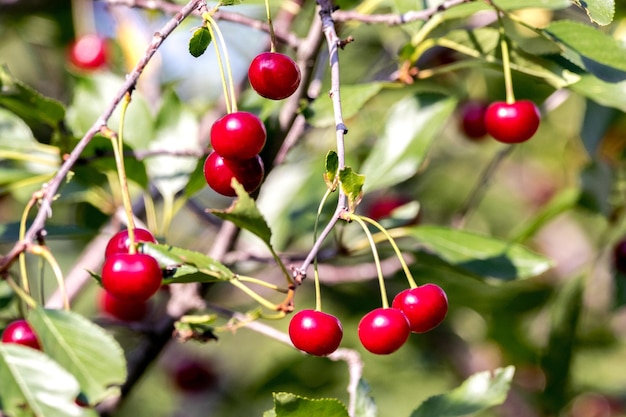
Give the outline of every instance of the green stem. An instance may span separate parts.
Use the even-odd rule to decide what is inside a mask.
[[[508,39],[505,32],[501,14],[501,13],[498,9],[497,14],[498,19],[500,34],[500,43],[502,58],[504,78],[505,83],[506,99],[507,104],[511,104],[515,103],[515,99],[513,87],[511,68],[510,61],[510,54],[509,50]]]
[[[270,51],[275,53],[276,49],[276,39],[272,21],[271,16],[269,0],[265,0],[266,15],[268,23],[269,28],[270,40]]]
[[[255,292],[249,288],[236,276],[228,282],[230,282],[233,285],[245,293],[258,303],[264,307],[270,310],[277,310],[277,306]]]
[[[382,305],[383,308],[389,308],[389,302],[387,297],[381,265],[377,249],[373,237],[366,224],[359,216],[349,215],[349,220],[354,220],[361,226],[365,233],[368,239],[373,255],[378,276],[379,283],[381,295]]]
[[[17,294],[26,305],[32,309],[36,308],[37,304],[35,300],[18,285],[11,277],[6,277],[6,281],[14,292]]]
[[[124,164],[123,153],[123,133],[124,129],[126,112],[131,101],[131,94],[127,92],[121,104],[119,130],[118,135],[112,134],[111,138],[121,191],[122,199],[127,218],[127,225],[129,240],[129,253],[132,254],[136,253],[135,238],[134,228],[135,229],[134,217],[126,173]]]
[[[36,255],[43,257],[48,263],[52,269],[56,279],[59,290],[62,294],[64,309],[69,312],[70,308],[69,300],[62,272],[60,267],[54,256],[52,254],[47,247],[39,245],[31,247],[31,252]]]
[[[317,311],[322,311],[321,300],[321,288],[319,280],[318,262],[317,253],[313,260],[314,274],[315,296],[315,302],[316,300],[315,309]],[[319,220],[321,216],[322,211],[325,204],[332,192],[332,190],[327,188],[327,189],[319,204],[314,225],[313,234],[313,241],[315,242],[317,239],[317,233],[319,225]]]
[[[258,285],[278,292],[282,293],[286,293],[289,291],[286,289],[282,288],[278,286],[256,278],[247,276],[237,275],[237,279],[242,282],[246,282]]]
[[[411,288],[415,288],[418,286],[416,283],[400,250],[392,236],[389,233],[381,224],[374,220],[370,218],[363,216],[357,216],[362,220],[375,226],[384,235],[391,245],[396,255],[400,262],[410,287]]]
[[[203,18],[208,22],[207,26],[209,29],[212,39],[217,39],[218,42],[224,56],[225,68],[223,65],[219,49],[215,41],[214,43],[218,57],[218,61],[221,69],[220,73],[222,77],[223,86],[225,91],[225,95],[228,95],[225,79],[223,72],[224,67],[226,71],[228,87],[230,91],[230,111],[227,104],[227,109],[228,113],[237,112],[237,106],[234,82],[227,48],[221,31],[217,23],[213,18],[210,13],[204,13]]]

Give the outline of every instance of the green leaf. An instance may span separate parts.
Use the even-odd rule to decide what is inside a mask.
[[[408,179],[416,174],[425,158],[429,148],[436,138],[455,108],[457,100],[453,97],[436,94],[425,93],[405,98],[394,105],[386,118],[387,122],[384,133],[376,142],[359,171],[368,179],[365,189],[369,192],[375,190],[388,187]]]
[[[273,394],[274,400],[274,411],[276,417],[310,417],[314,416],[327,417],[349,417],[345,407],[341,402],[334,398],[326,399],[311,399],[295,395],[290,393],[281,392]],[[269,412],[266,412],[265,415],[273,415]]]
[[[531,251],[520,244],[503,241],[495,238],[455,229],[437,226],[420,226],[405,229],[406,236],[415,239],[446,262],[480,276],[508,280],[527,278],[536,276],[548,270],[552,265],[552,261],[541,255]]]
[[[618,82],[626,80],[626,45],[593,27],[578,22],[559,20],[552,23],[543,31],[551,36],[565,47],[564,56],[576,65],[586,70],[602,80],[610,82]]]
[[[375,83],[352,85],[342,85],[340,92],[342,104],[343,118],[348,119],[358,113],[364,105],[384,87],[384,83]],[[315,127],[327,127],[335,125],[334,111],[331,99],[320,99],[314,101],[309,109],[310,117],[308,117],[308,122]]]
[[[2,383],[0,391],[0,404],[2,412],[12,417],[40,416],[53,417],[77,417],[93,414],[75,404],[75,400],[80,391],[78,382],[73,376],[42,352],[16,344],[0,344],[0,379]]]
[[[571,0],[526,0],[522,1],[516,0],[493,0],[493,3],[500,8],[504,10],[511,11],[522,9],[531,8],[536,8],[556,10],[560,9],[564,9],[571,6]]]
[[[198,122],[193,114],[180,100],[173,91],[171,91],[163,96],[163,103],[157,116],[155,127],[155,135],[148,148],[153,151],[167,151],[189,153],[193,154],[202,152],[202,148],[197,140]],[[166,199],[174,199],[175,195],[186,186],[199,158],[194,156],[166,155],[158,155],[146,159],[146,167],[149,176],[155,186]]]
[[[185,187],[184,194],[185,197],[189,198],[193,196],[199,192],[207,187],[206,179],[205,178],[203,169],[205,160],[205,157],[198,159],[193,170],[189,175],[188,181]]]
[[[589,74],[586,74],[581,76],[579,81],[569,86],[571,90],[604,106],[612,107],[626,113],[626,81],[615,83],[610,83],[599,79]]]
[[[65,116],[65,108],[61,103],[55,100],[44,96],[32,88],[15,79],[9,72],[7,67],[3,65],[0,68],[0,106],[5,108],[13,112],[25,121],[32,127],[33,125],[44,124],[56,129],[63,120]]]
[[[410,417],[459,417],[478,412],[503,403],[506,399],[515,370],[513,366],[498,368],[492,373],[488,371],[477,373],[471,376],[459,387],[447,393],[430,397],[415,410]]]
[[[126,364],[123,351],[115,339],[98,326],[80,315],[69,311],[37,308],[29,312],[28,320],[38,336],[46,353],[73,375],[78,380],[81,390],[91,404],[98,403],[118,391],[115,386],[121,385],[126,380]]]
[[[197,282],[212,282],[229,280],[234,277],[233,272],[220,262],[202,253],[168,245],[143,242],[139,246],[142,252],[150,255],[155,258],[163,269],[172,274],[164,279],[164,283]],[[194,274],[202,274],[202,277],[198,277]]]
[[[343,191],[346,195],[348,199],[348,204],[350,212],[354,212],[362,197],[363,192],[362,191],[363,185],[365,181],[365,176],[359,174],[353,171],[352,167],[346,167],[339,171],[339,180]]]
[[[324,179],[328,187],[332,191],[336,190],[337,185],[337,174],[339,166],[339,162],[337,153],[332,150],[327,153],[325,167]]]
[[[201,27],[196,29],[193,34],[189,42],[189,51],[192,56],[196,58],[204,54],[207,48],[210,44],[212,40],[210,32],[206,26]]]
[[[357,388],[356,396],[355,413],[355,417],[377,417],[378,413],[377,407],[371,394],[371,389],[368,383],[364,380],[360,378]]]
[[[579,0],[572,0],[576,5],[584,10],[592,21],[600,25],[609,25],[613,20],[615,12],[615,4],[614,0],[593,0],[589,1]]]
[[[232,185],[236,192],[238,197],[228,209],[222,210],[211,209],[210,212],[222,219],[233,222],[237,226],[252,233],[261,239],[266,245],[271,246],[271,230],[262,214],[259,210],[255,202],[244,189],[234,178]]]

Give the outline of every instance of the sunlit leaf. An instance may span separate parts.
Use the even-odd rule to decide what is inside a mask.
[[[212,39],[210,32],[206,26],[201,27],[196,29],[190,39],[189,44],[189,51],[191,55],[197,58],[203,54],[211,43]]]
[[[365,176],[358,174],[350,167],[346,167],[339,171],[339,178],[341,187],[348,200],[349,209],[352,213],[362,198],[362,191],[365,180]]]
[[[349,85],[342,85],[340,91],[344,119],[348,119],[358,113],[365,104],[384,87],[384,83],[367,83],[369,84]],[[309,110],[311,116],[307,119],[313,126],[320,127],[325,127],[335,125],[335,119],[332,101],[328,98],[320,99],[314,101]]]
[[[488,371],[477,373],[471,376],[457,388],[447,393],[430,397],[413,412],[410,417],[461,417],[481,411],[500,404],[506,400],[515,369],[511,366],[504,368],[498,368],[492,373]]]
[[[281,392],[279,393],[274,393],[274,412],[276,417],[310,417],[314,416],[333,417],[348,417],[347,411],[344,405],[336,399],[310,399],[289,393]],[[265,416],[272,416],[271,412],[266,412]]]
[[[38,336],[46,353],[73,375],[78,380],[81,390],[92,404],[100,402],[118,391],[115,387],[120,385],[126,380],[126,364],[123,351],[115,339],[98,326],[80,315],[69,311],[61,310],[49,310],[41,308],[37,308],[30,311],[28,320]]]
[[[573,0],[574,4],[582,8],[587,14],[592,21],[600,25],[607,25],[612,23],[615,12],[615,0],[594,0],[590,1],[578,0]]]
[[[2,384],[0,390],[0,404],[2,412],[11,417],[30,417],[35,416],[58,417],[81,417],[94,414],[74,404],[80,391],[78,382],[73,376],[42,352],[16,344],[0,344],[0,380]]]
[[[338,156],[335,151],[329,151],[326,157],[326,161],[325,165],[326,169],[324,175],[324,179],[329,189],[334,191],[336,187],[337,173],[339,165]]]

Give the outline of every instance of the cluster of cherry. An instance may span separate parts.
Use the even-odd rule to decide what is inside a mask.
[[[259,155],[266,142],[266,130],[262,121],[254,114],[243,111],[234,111],[217,120],[211,127],[210,139],[213,150],[206,159],[204,165],[204,173],[207,184],[216,192],[223,195],[233,197],[237,195],[231,184],[234,177],[248,193],[257,189],[263,180],[264,172],[263,162]],[[252,88],[263,97],[275,100],[281,100],[293,94],[299,86],[301,77],[300,71],[296,63],[286,55],[274,52],[265,52],[256,56],[249,67],[248,76]]]
[[[442,322],[448,312],[448,301],[445,292],[437,285],[430,283],[418,287],[407,289],[397,294],[392,303],[392,307],[383,307],[372,310],[361,319],[357,330],[360,341],[365,349],[375,354],[390,354],[399,349],[408,339],[410,333],[422,333],[432,330]],[[318,356],[328,355],[335,351],[339,346],[343,337],[343,329],[340,321],[334,316],[321,311],[308,309],[300,311],[294,315],[289,324],[289,336],[295,347],[307,353]]]

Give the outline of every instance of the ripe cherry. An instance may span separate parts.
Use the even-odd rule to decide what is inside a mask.
[[[232,160],[224,158],[214,151],[209,154],[205,161],[204,168],[204,173],[207,184],[216,192],[223,195],[233,197],[237,195],[231,185],[233,177],[241,184],[247,192],[251,192],[257,189],[260,185],[263,179],[264,173],[264,168],[262,160],[258,155],[248,160]]]
[[[218,376],[209,364],[196,359],[187,359],[177,365],[172,374],[173,381],[178,388],[182,391],[191,393],[196,392],[206,391],[215,386],[218,382]]]
[[[6,327],[2,334],[1,341],[4,343],[12,343],[30,347],[34,349],[41,350],[41,346],[36,335],[28,323],[23,318],[12,322]]]
[[[366,215],[370,218],[377,221],[390,217],[393,211],[399,207],[409,203],[411,201],[409,198],[401,196],[384,196],[374,201],[367,206]]]
[[[246,160],[255,157],[264,147],[266,140],[266,130],[262,121],[252,113],[241,111],[228,114],[220,118],[212,125],[210,133],[210,140],[214,151],[224,158],[238,160]]]
[[[408,339],[410,332],[410,326],[407,318],[402,311],[395,308],[378,308],[364,315],[358,326],[358,336],[363,346],[372,353],[381,355],[393,353],[401,347]]]
[[[472,100],[465,103],[460,110],[460,130],[470,139],[482,139],[487,133],[487,129],[485,123],[485,115],[488,105],[482,101]]]
[[[280,100],[290,96],[294,93],[300,84],[301,74],[298,65],[288,56],[280,53],[272,52],[265,52],[256,56],[251,63],[249,68],[248,75],[249,80],[252,87],[258,94],[266,98],[276,100]]]
[[[419,333],[426,332],[433,329],[441,323],[447,314],[448,308],[448,303],[446,293],[438,286],[434,284],[427,284],[414,288],[405,290],[396,295],[392,303],[392,307],[401,310],[409,320],[412,332]]]
[[[69,52],[69,60],[75,67],[84,70],[91,71],[103,67],[106,63],[108,59],[107,47],[104,38],[101,37],[95,34],[89,34],[80,37],[71,44]]]
[[[128,234],[128,230],[126,229],[115,234],[109,241],[105,250],[105,258],[115,253],[129,253],[130,240]],[[134,231],[134,236],[135,242],[143,242],[158,243],[152,233],[145,229],[135,228]]]
[[[146,254],[138,253],[133,254],[123,253],[116,253],[105,259],[102,269],[102,284],[105,290],[109,292],[112,296],[122,299],[144,300],[148,299],[157,292],[161,285],[162,279],[162,272],[158,263],[154,258]]]
[[[487,132],[495,139],[501,142],[510,144],[523,142],[531,138],[538,129],[540,121],[540,114],[538,108],[532,101],[526,100],[521,100],[510,104],[503,102],[495,102],[489,105],[485,114],[485,121]]]
[[[626,239],[623,239],[615,244],[613,251],[613,263],[616,270],[623,274],[626,274]]]
[[[342,339],[343,333],[342,325],[338,319],[332,315],[320,311],[308,309],[300,311],[293,316],[290,322],[288,332],[291,340],[295,347],[307,353],[317,356],[325,356],[335,351],[338,347]]]
[[[148,306],[147,301],[139,299],[121,299],[114,296],[106,291],[101,291],[99,298],[99,307],[101,312],[114,318],[122,321],[129,322],[138,321],[144,318],[148,310]]]

